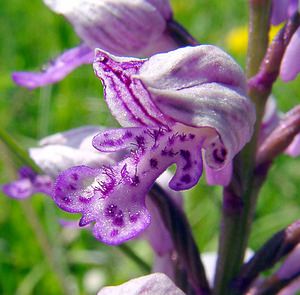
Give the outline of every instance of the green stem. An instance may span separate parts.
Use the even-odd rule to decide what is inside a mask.
[[[261,92],[253,89],[247,93],[256,106],[257,119],[253,136],[251,140],[237,157],[234,161],[234,168],[232,180],[228,187],[224,188],[224,196],[222,214],[220,239],[219,243],[218,258],[214,289],[214,295],[227,295],[236,294],[231,285],[232,281],[239,271],[243,261],[251,227],[252,219],[256,204],[259,188],[255,185],[253,176],[258,135],[264,108],[269,92]],[[257,73],[267,50],[271,1],[269,0],[249,0],[250,15],[249,26],[249,39],[247,61],[247,77],[249,78]]]
[[[24,200],[20,202],[20,203],[26,217],[35,235],[45,257],[52,270],[61,286],[62,290],[63,290],[63,294],[68,295],[74,294],[74,290],[71,285],[65,268],[62,264],[61,260],[56,256],[53,248],[50,244],[47,236],[45,233],[44,229],[41,225],[39,218],[31,204],[30,200]]]
[[[11,151],[13,155],[17,156],[17,157],[22,164],[30,167],[36,172],[41,174],[41,170],[37,165],[30,157],[28,153],[25,149],[18,145],[18,144],[4,129],[0,128],[0,138],[7,147],[9,151]]]
[[[133,261],[146,273],[150,273],[151,271],[151,267],[143,260],[129,247],[125,244],[122,244],[117,247],[119,250]]]
[[[52,91],[52,85],[50,85],[46,87],[42,87],[40,90],[39,106],[38,117],[38,133],[39,139],[48,135],[49,125],[50,119],[49,121],[50,111],[50,106]]]

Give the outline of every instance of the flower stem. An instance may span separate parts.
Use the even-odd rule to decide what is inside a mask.
[[[124,255],[125,255],[137,264],[140,268],[142,270],[147,273],[150,273],[151,271],[151,267],[142,259],[127,245],[126,244],[122,244],[117,247]]]
[[[224,195],[222,212],[221,229],[219,244],[217,268],[215,280],[214,291],[214,295],[226,295],[237,294],[231,285],[232,281],[239,271],[242,264],[249,236],[252,219],[256,204],[259,188],[254,182],[253,175],[254,171],[257,140],[260,126],[265,104],[270,91],[255,91],[258,89],[254,89],[248,93],[256,107],[257,119],[254,134],[251,140],[237,157],[234,162],[234,170],[232,180],[228,187],[224,188]],[[267,50],[271,1],[269,0],[249,0],[250,15],[249,24],[249,39],[247,61],[247,77],[249,78],[257,73]]]
[[[56,254],[45,233],[44,229],[41,225],[39,218],[34,209],[30,201],[31,200],[24,200],[20,202],[20,203],[26,217],[34,233],[41,248],[45,258],[50,266],[57,279],[60,284],[64,294],[66,295],[77,294],[74,289],[70,281],[70,277],[68,275],[67,267],[62,261]]]
[[[27,151],[20,146],[18,144],[4,129],[0,128],[0,138],[4,143],[7,147],[10,152],[12,152],[13,155],[17,156],[18,160],[24,165],[31,167],[35,172],[40,173],[41,173],[41,170],[37,165],[30,157]]]

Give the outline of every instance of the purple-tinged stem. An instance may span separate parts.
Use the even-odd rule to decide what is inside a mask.
[[[300,242],[300,221],[298,220],[286,228],[278,232],[269,239],[255,254],[250,260],[250,261],[243,265],[240,273],[234,283],[235,287],[240,290],[241,293],[247,291],[251,284],[258,276],[262,272],[272,267],[284,256],[291,252]]]
[[[228,187],[224,188],[224,196],[221,237],[220,236],[219,254],[215,286],[215,294],[241,294],[231,286],[231,283],[241,267],[248,240],[259,191],[266,177],[269,167],[268,163],[263,164],[256,167],[256,162],[257,140],[259,132],[266,101],[271,92],[273,83],[276,81],[279,71],[281,61],[285,50],[293,34],[299,26],[299,15],[295,15],[278,34],[267,50],[268,35],[270,10],[270,1],[254,0],[249,2],[250,6],[249,41],[247,65],[247,76],[250,77],[248,84],[248,94],[256,106],[257,118],[254,135],[251,141],[236,158],[234,164],[234,172],[232,180]]]
[[[289,111],[272,133],[266,139],[259,148],[257,154],[256,165],[259,166],[270,162],[280,154],[285,151],[288,146],[289,146],[294,139],[296,135],[300,133],[300,106],[297,106],[290,111]]]
[[[137,264],[141,269],[143,271],[148,274],[149,273],[151,273],[151,267],[134,252],[130,247],[125,244],[122,244],[117,247],[125,256],[126,256]]]
[[[242,264],[244,257],[250,229],[252,217],[256,202],[256,197],[258,193],[253,185],[252,173],[254,168],[257,138],[261,115],[263,111],[265,102],[268,97],[264,95],[259,98],[250,94],[249,95],[255,104],[257,113],[259,113],[256,125],[256,131],[251,141],[235,159],[233,176],[230,185],[224,188],[221,227],[216,274],[213,294],[218,295],[226,295],[237,294],[231,285],[232,280],[237,274]],[[247,77],[251,77],[258,72],[261,63],[267,50],[271,2],[270,0],[249,0],[249,11],[250,15],[249,22],[249,38],[247,60]]]
[[[193,290],[184,290],[187,294],[206,295],[211,294],[204,267],[196,244],[194,239],[188,222],[184,214],[176,205],[162,188],[156,184],[151,189],[150,193],[152,200],[156,205],[161,214],[162,219],[166,227],[169,231],[176,251],[178,255],[179,263],[187,274],[187,277],[191,285]]]
[[[280,279],[275,275],[270,277],[266,280],[264,281],[262,285],[257,288],[254,293],[251,294],[255,295],[267,295],[278,294],[279,291],[286,287],[290,284],[295,280],[299,279],[300,275],[300,271],[286,279]],[[296,293],[292,293],[290,294],[294,294]]]

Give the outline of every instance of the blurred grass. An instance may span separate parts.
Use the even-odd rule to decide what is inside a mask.
[[[12,0],[2,3],[0,11],[0,98],[0,125],[9,132],[25,147],[34,145],[37,139],[48,134],[88,124],[116,125],[115,121],[109,114],[102,98],[102,89],[100,83],[94,76],[91,66],[83,66],[75,71],[60,83],[41,89],[30,91],[15,86],[10,79],[11,72],[15,70],[36,70],[64,50],[77,44],[79,40],[68,23],[60,16],[55,15],[44,6],[41,0],[24,1]],[[0,294],[8,295],[13,294],[63,294],[56,276],[47,263],[26,216],[28,214],[20,203],[0,195]],[[61,230],[56,220],[66,215],[51,205],[44,197],[39,195],[32,198],[32,205],[38,215],[55,250],[68,262],[69,272],[78,282],[80,294],[93,294],[96,290],[89,290],[87,285],[91,286],[91,269],[96,275],[96,283],[104,284],[120,283],[141,273],[137,266],[114,248],[103,245],[94,240],[89,232],[67,229]],[[250,247],[255,250],[271,235],[300,216],[299,173],[300,159],[292,159],[282,155],[274,164],[267,182],[262,191],[255,218],[254,228],[251,238]],[[232,51],[226,42],[227,35],[236,28],[245,26],[247,22],[246,1],[240,0],[219,1],[215,0],[172,0],[175,18],[179,21],[202,43],[216,44],[228,51],[244,66],[245,62],[245,53]],[[221,200],[221,189],[217,187],[207,187],[203,178],[197,188],[187,193],[186,208],[197,241],[202,251],[215,250],[217,245]],[[300,90],[298,79],[291,83],[285,84],[279,81],[275,86],[274,93],[282,110],[286,111],[299,102]],[[0,183],[4,183],[14,178],[15,168],[5,148],[0,144]],[[151,253],[146,243],[141,240],[128,243],[147,261],[151,261]]]

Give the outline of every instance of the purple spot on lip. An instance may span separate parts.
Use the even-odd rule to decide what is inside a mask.
[[[138,220],[139,216],[139,212],[135,212],[137,213],[131,214],[129,215],[129,219],[131,223],[134,223]]]
[[[190,133],[189,136],[189,137],[192,141],[195,137],[195,135]]]
[[[191,178],[189,174],[186,174],[182,176],[180,180],[185,183],[190,183],[191,182]]]
[[[150,164],[151,168],[157,168],[158,162],[156,159],[152,158],[150,160]]]
[[[169,145],[173,145],[175,142],[175,138],[176,140],[177,135],[174,134],[168,138],[168,141]]]
[[[181,134],[179,135],[180,141],[184,142],[186,139],[186,134],[182,133],[184,134]]]
[[[108,217],[113,218],[115,216],[117,208],[117,206],[113,204],[111,204],[106,207],[104,213],[105,211],[105,216]]]
[[[139,178],[136,174],[132,179],[132,185],[135,186],[139,184],[140,182]]]
[[[128,131],[124,134],[123,139],[127,139],[132,137],[133,136],[132,132]]]
[[[183,157],[183,158],[186,162],[185,167],[184,165],[183,170],[185,170],[190,169],[192,165],[191,162],[191,155],[189,151],[185,150],[180,150],[180,156]]]
[[[85,204],[90,202],[92,198],[88,198],[81,196],[79,196],[79,201],[83,203],[85,203]]]
[[[136,136],[136,139],[135,137],[138,147],[141,148],[139,147],[144,147],[145,143],[145,140],[143,136]]]
[[[109,139],[104,141],[103,142],[101,145],[108,146],[115,146],[115,142],[113,140]]]
[[[111,231],[110,236],[113,237],[117,236],[119,234],[119,230],[115,229]]]
[[[79,177],[77,173],[72,173],[71,176],[73,180],[78,181]]]
[[[163,156],[166,156],[168,153],[167,149],[165,147],[161,152],[162,157]]]
[[[72,202],[70,201],[72,200],[68,197],[65,196],[61,198],[63,202],[68,203]]]
[[[69,190],[73,190],[73,191],[77,190],[77,189],[75,184],[69,184],[68,188]]]
[[[124,217],[123,212],[124,211],[120,210],[116,213],[115,214],[113,218],[113,224],[120,227],[124,226]]]
[[[103,55],[99,61],[104,64],[106,64],[108,62],[108,58],[104,56]]]
[[[227,151],[223,148],[219,151],[218,149],[214,149],[213,152],[213,156],[216,162],[223,163],[227,154]]]

